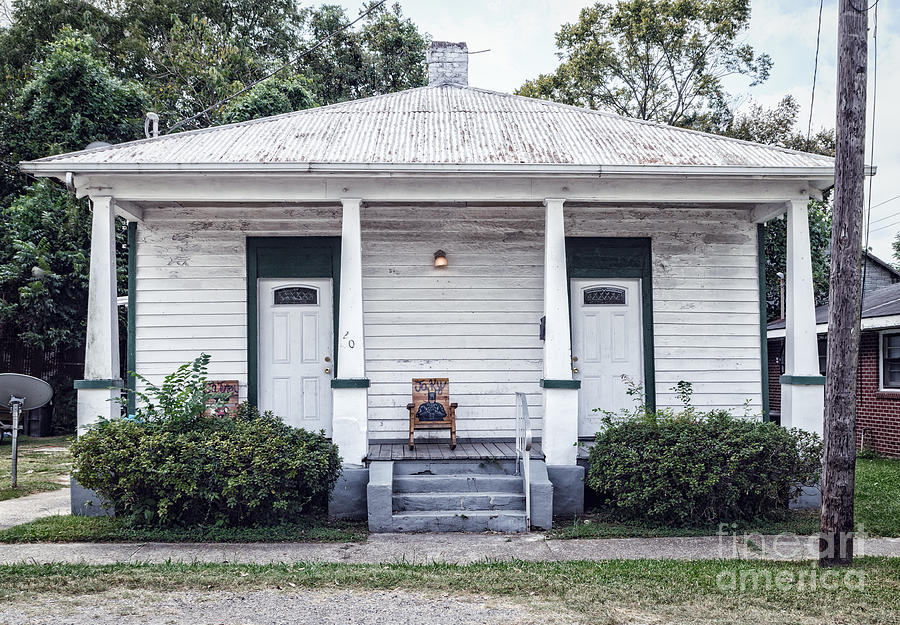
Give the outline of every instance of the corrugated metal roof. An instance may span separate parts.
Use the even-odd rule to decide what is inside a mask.
[[[732,139],[551,102],[450,84],[414,89],[266,118],[44,158],[33,163],[85,169],[79,166],[194,164],[401,164],[464,165],[689,166],[753,168],[818,168],[834,166],[830,158]]]

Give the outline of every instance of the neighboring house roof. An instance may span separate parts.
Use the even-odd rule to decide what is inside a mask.
[[[756,170],[759,174],[807,171],[823,177],[833,170],[832,158],[718,136],[567,105],[454,84],[424,87],[249,121],[48,157],[23,164],[23,170],[42,173],[106,171],[201,170],[253,165],[294,170],[313,164],[345,165],[350,169],[372,169],[422,165],[525,170],[554,170],[577,167],[615,171],[615,167],[634,168],[645,174],[657,168]]]
[[[868,251],[862,253],[866,258],[874,264],[886,271],[899,281],[900,281],[900,272],[895,267]]]
[[[900,282],[864,294],[862,305],[862,322],[863,329],[880,329],[892,327],[900,327]],[[828,305],[816,307],[816,317],[817,329],[819,333],[827,332],[828,314]],[[785,319],[770,322],[767,326],[768,338],[777,338],[784,335]],[[868,324],[865,320],[872,320]],[[775,333],[771,331],[781,331]]]

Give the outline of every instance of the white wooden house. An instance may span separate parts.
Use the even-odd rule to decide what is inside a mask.
[[[539,446],[538,474],[546,463],[556,512],[578,510],[582,475],[576,443],[597,431],[596,408],[614,410],[629,404],[622,374],[644,385],[650,405],[678,405],[672,387],[681,380],[693,383],[695,405],[739,410],[747,400],[758,415],[766,409],[761,223],[788,213],[786,367],[782,382],[782,423],[822,431],[823,389],[818,364],[806,203],[834,183],[832,159],[467,86],[465,45],[436,43],[430,55],[429,86],[262,119],[49,157],[21,165],[32,174],[58,178],[94,204],[86,367],[78,388],[79,428],[116,409],[108,401],[120,386],[114,269],[114,216],[130,221],[129,367],[155,380],[203,352],[211,354],[211,378],[238,381],[241,396],[301,427],[324,429],[338,445],[347,468],[334,505],[345,514],[362,507],[367,481],[370,513],[390,476],[391,444],[406,439],[411,378],[447,376],[457,409],[458,437],[490,452],[516,435],[516,392],[525,394]],[[444,250],[448,266],[435,268],[435,251]]]

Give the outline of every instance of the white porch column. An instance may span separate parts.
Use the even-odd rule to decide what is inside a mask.
[[[808,203],[805,199],[788,202],[787,213],[786,304],[785,309],[786,332],[785,337],[785,371],[781,379],[781,422],[784,427],[796,427],[822,435],[824,414],[824,388],[825,378],[820,374],[819,367],[813,282],[808,221]]]
[[[83,433],[88,426],[97,422],[101,416],[110,419],[121,415],[121,405],[112,400],[120,396],[121,390],[117,308],[116,299],[115,214],[113,198],[106,196],[92,196],[92,224],[84,379],[74,382],[77,393],[77,424],[79,433]]]
[[[543,378],[540,383],[543,388],[544,411],[542,445],[547,465],[575,465],[577,458],[578,408],[578,382],[572,379],[570,319],[563,205],[564,199],[545,199],[544,297],[545,335],[543,354]]]
[[[341,258],[338,327],[338,351],[336,365],[336,378],[332,381],[333,405],[332,441],[336,443],[345,464],[360,465],[367,453],[367,389],[370,381],[365,377],[362,286],[360,199],[343,199]]]

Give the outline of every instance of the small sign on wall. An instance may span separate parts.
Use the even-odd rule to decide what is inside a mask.
[[[226,414],[230,414],[236,409],[239,404],[239,382],[236,380],[223,381],[219,380],[207,380],[207,392],[214,393],[223,396],[224,402],[222,406],[221,411]]]

